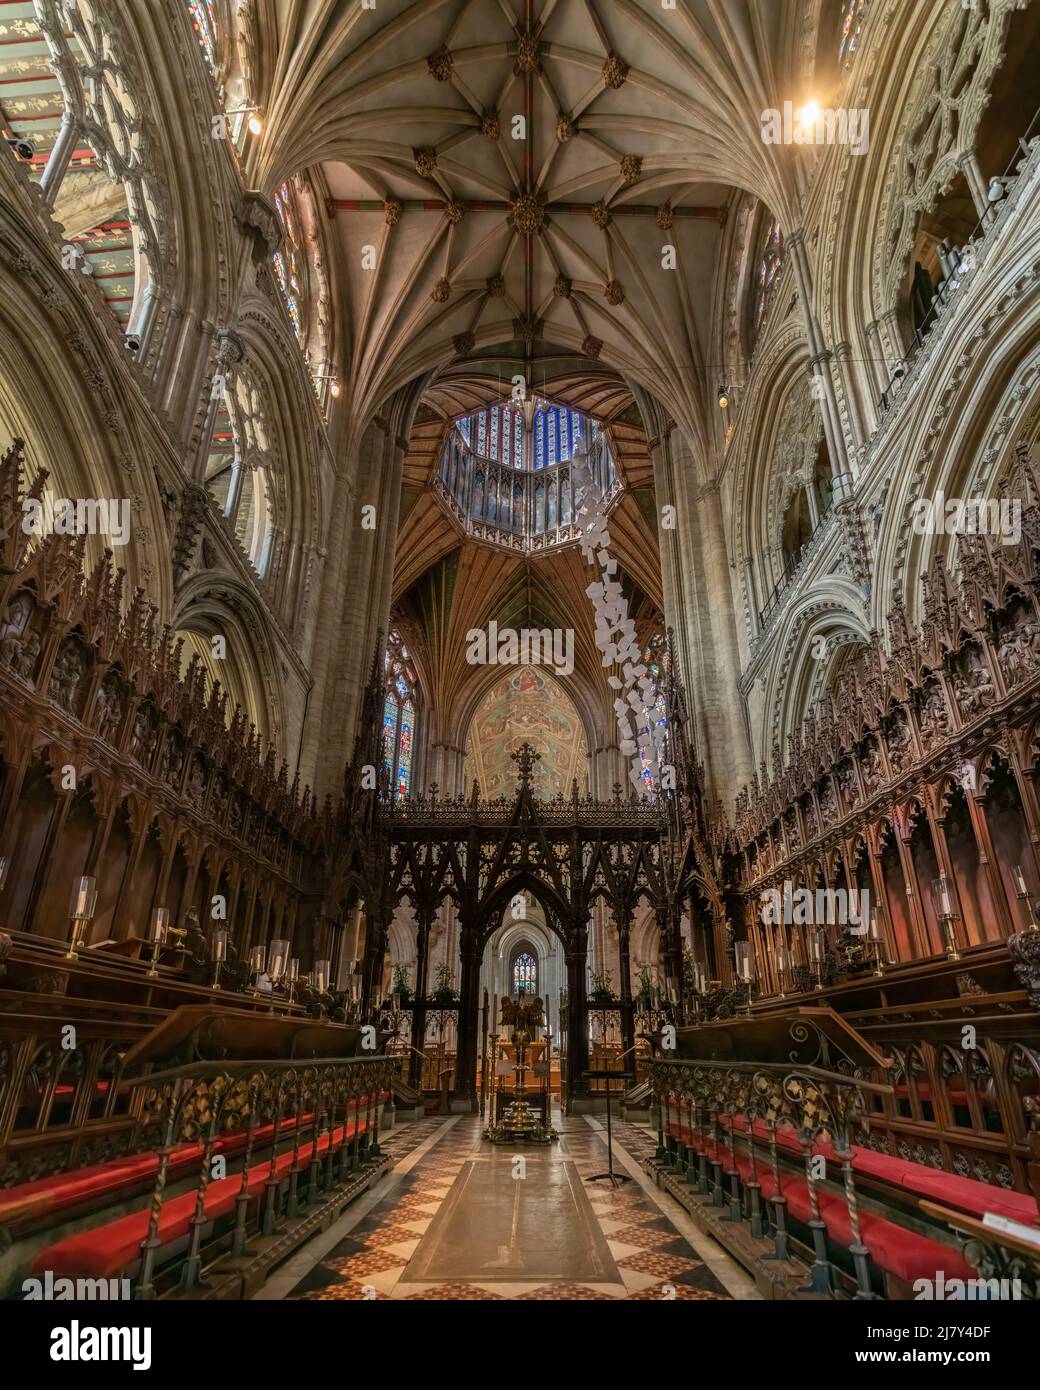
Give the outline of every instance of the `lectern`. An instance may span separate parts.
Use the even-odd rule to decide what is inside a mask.
[[[616,1079],[624,1081],[631,1081],[635,1079],[635,1073],[609,1070],[586,1071],[581,1074],[584,1080],[596,1080],[601,1079],[606,1081],[607,1146],[608,1150],[608,1172],[591,1176],[588,1181],[608,1180],[615,1187],[629,1180],[629,1176],[625,1174],[615,1173],[613,1165],[611,1107],[611,1082]]]

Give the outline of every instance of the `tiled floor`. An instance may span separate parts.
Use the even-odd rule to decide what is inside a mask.
[[[605,1169],[606,1149],[600,1129],[581,1118],[556,1119],[561,1140],[548,1148],[517,1150],[528,1159],[523,1190],[515,1190],[516,1204],[503,1198],[515,1153],[484,1141],[480,1120],[466,1116],[450,1121],[433,1119],[399,1127],[383,1144],[407,1171],[391,1174],[389,1191],[377,1189],[370,1209],[316,1259],[298,1281],[260,1296],[314,1300],[411,1299],[425,1300],[718,1299],[728,1299],[727,1283],[742,1297],[739,1275],[729,1278],[726,1256],[702,1237],[686,1238],[678,1228],[684,1220],[677,1202],[657,1196],[636,1176],[619,1188],[586,1180]],[[623,1125],[614,1137],[629,1150],[628,1164],[616,1150],[615,1169],[635,1173],[635,1160],[651,1141],[645,1130]],[[564,1271],[575,1268],[601,1270],[596,1278],[573,1280]],[[538,1268],[539,1278],[522,1279],[524,1265]],[[582,1230],[596,1255],[580,1248]],[[438,1265],[452,1277],[429,1277]],[[407,1156],[428,1145],[410,1165]],[[546,1277],[548,1267],[559,1268],[558,1277]]]

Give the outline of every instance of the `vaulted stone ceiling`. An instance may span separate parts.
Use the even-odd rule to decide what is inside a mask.
[[[791,0],[678,0],[674,11],[648,0],[382,0],[371,10],[346,0],[281,0],[278,50],[261,64],[269,73],[268,127],[258,169],[264,184],[320,165],[344,250],[347,289],[344,373],[356,418],[418,373],[504,345],[538,377],[537,359],[554,348],[587,363],[603,362],[652,389],[693,438],[702,437],[716,383],[704,366],[722,216],[733,188],[753,191],[793,226],[786,153],[761,141],[760,111],[794,90],[791,70],[803,36],[806,7]],[[677,270],[662,269],[661,246],[676,246]],[[365,269],[364,247],[375,248],[375,269]]]
[[[346,0],[269,0],[278,10],[278,50],[256,55],[269,92],[257,174],[264,187],[306,169],[325,191],[340,255],[336,317],[348,429],[368,419],[392,391],[422,374],[430,383],[417,413],[405,466],[393,613],[409,633],[431,698],[449,733],[487,686],[465,662],[465,633],[488,624],[575,628],[576,664],[568,687],[589,727],[609,728],[612,713],[586,589],[592,574],[574,547],[525,558],[467,540],[448,517],[431,485],[450,420],[509,393],[511,377],[604,420],[625,490],[610,517],[612,540],[633,614],[648,633],[662,623],[661,579],[648,442],[630,388],[647,387],[704,457],[710,454],[717,379],[709,359],[725,218],[740,189],[762,197],[789,227],[795,201],[786,154],[761,140],[761,110],[798,91],[793,72],[807,46],[806,5],[790,0],[677,0],[673,10],[651,0],[380,0],[372,10]],[[675,269],[661,264],[666,246],[675,247]]]

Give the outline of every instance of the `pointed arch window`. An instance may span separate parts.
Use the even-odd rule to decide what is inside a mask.
[[[218,72],[216,49],[216,34],[217,28],[214,7],[214,0],[187,0],[191,20],[211,73],[216,77]]]
[[[383,763],[393,798],[406,797],[410,794],[413,767],[417,709],[417,680],[409,653],[397,632],[391,632],[385,655],[385,691],[383,715]]]
[[[861,32],[867,7],[867,0],[846,0],[845,9],[839,36],[839,47],[838,56],[839,66],[843,68],[849,67],[859,47]]]
[[[756,336],[764,320],[783,262],[783,239],[779,221],[773,218],[767,225],[761,245],[756,277],[756,284],[754,314],[754,329]]]
[[[272,470],[275,458],[267,423],[263,397],[259,386],[246,369],[241,368],[225,384],[217,400],[205,477],[206,488],[228,520],[241,547],[258,573],[265,577],[270,569],[275,530],[276,511]]]
[[[512,995],[533,995],[537,994],[538,972],[538,963],[536,957],[529,951],[525,949],[520,951],[514,958],[512,966]]]
[[[277,280],[298,340],[302,344],[304,340],[304,303],[302,269],[304,260],[300,242],[300,221],[295,191],[288,182],[282,184],[274,197],[284,232],[282,248],[273,254],[273,262]]]

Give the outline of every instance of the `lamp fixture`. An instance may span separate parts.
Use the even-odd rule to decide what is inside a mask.
[[[320,382],[327,382],[330,395],[334,398],[338,398],[341,392],[341,387],[338,376],[335,372],[328,372],[324,371],[313,374],[313,379],[316,385]]]
[[[248,115],[247,127],[251,134],[258,136],[264,132],[264,118],[258,107],[254,105],[248,105],[242,107],[229,109],[224,113],[228,117],[239,115]]]

